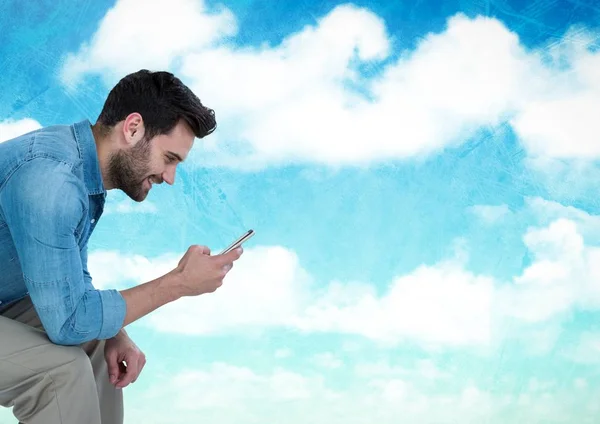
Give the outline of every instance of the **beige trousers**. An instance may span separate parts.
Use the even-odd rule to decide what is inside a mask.
[[[13,407],[13,413],[20,423],[31,424],[123,424],[123,400],[122,389],[117,389],[109,382],[106,362],[104,358],[104,341],[92,341],[79,346],[62,346],[53,344],[47,336],[28,296],[0,314],[0,406]]]

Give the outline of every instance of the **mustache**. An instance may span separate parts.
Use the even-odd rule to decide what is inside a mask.
[[[146,177],[143,181],[146,179],[149,179],[151,183],[156,184],[162,184],[164,181],[164,179],[158,176],[152,175],[154,176]]]

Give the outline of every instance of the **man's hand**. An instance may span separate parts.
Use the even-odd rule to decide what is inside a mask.
[[[223,279],[231,269],[235,261],[239,259],[243,251],[242,246],[224,254],[210,255],[210,249],[205,246],[194,245],[189,247],[179,262],[176,268],[152,281],[124,290],[120,292],[125,300],[127,307],[123,325],[124,327],[166,304],[185,296],[195,296],[216,291],[223,283]]]
[[[243,248],[239,247],[227,253],[211,256],[209,247],[198,245],[194,245],[189,247],[184,255],[179,262],[177,268],[171,272],[176,277],[174,290],[181,296],[195,296],[216,291],[223,283],[224,278],[233,266],[233,263],[239,259],[243,252]]]
[[[146,363],[145,356],[128,336],[123,329],[115,337],[107,340],[105,344],[105,359],[107,363],[110,382],[117,388],[123,388],[136,381]]]

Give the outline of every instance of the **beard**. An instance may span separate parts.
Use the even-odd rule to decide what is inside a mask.
[[[109,177],[115,187],[123,191],[128,197],[137,202],[141,202],[146,198],[148,191],[144,186],[144,182],[149,175],[150,167],[150,162],[151,144],[148,140],[144,139],[128,150],[120,150],[112,154],[108,164],[108,171]]]

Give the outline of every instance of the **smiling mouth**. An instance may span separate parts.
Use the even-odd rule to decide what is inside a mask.
[[[151,177],[146,178],[145,182],[147,182],[149,186],[149,188],[152,188],[153,184],[160,184],[163,182],[158,180],[151,176]]]

